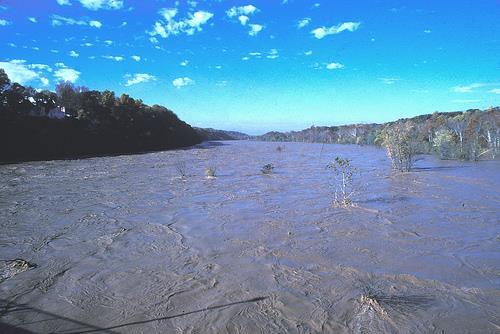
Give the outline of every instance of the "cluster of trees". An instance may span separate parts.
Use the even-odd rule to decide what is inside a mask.
[[[303,131],[285,133],[271,132],[256,138],[261,140],[272,141],[289,141],[335,143],[346,144],[370,144],[381,145],[386,147],[396,169],[403,170],[410,170],[414,155],[433,153],[444,159],[461,159],[465,160],[496,159],[500,157],[500,107],[493,107],[486,110],[471,109],[464,112],[434,113],[382,124],[359,124],[333,127],[312,127]]]
[[[431,115],[424,115],[387,124],[381,129],[379,136],[381,142],[383,142],[388,130],[398,126],[403,126],[411,132],[410,138],[415,153],[436,153],[443,159],[477,160],[481,158],[498,159],[500,151],[500,108],[493,107],[483,111],[476,109],[468,110],[464,112],[442,113],[435,113]]]
[[[352,124],[354,125],[330,126],[312,126],[307,129],[299,131],[283,132],[272,131],[260,136],[256,137],[256,139],[267,141],[283,142],[287,141],[294,142],[315,142],[326,143],[349,144],[374,144],[375,139],[373,136],[374,130],[381,126],[377,124]]]
[[[56,86],[56,92],[35,90],[10,81],[4,70],[0,69],[0,162],[45,159],[127,153],[169,149],[193,145],[200,142],[204,139],[189,125],[182,121],[171,111],[164,107],[157,105],[150,106],[125,94],[117,97],[114,92],[107,90],[102,92],[82,87],[78,87],[69,82],[62,82]],[[64,116],[60,119],[39,116],[48,116],[54,109]]]

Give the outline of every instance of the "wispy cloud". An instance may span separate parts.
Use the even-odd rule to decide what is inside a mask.
[[[500,94],[500,88],[496,88],[491,90],[488,92],[496,94]]]
[[[324,38],[326,36],[331,35],[338,34],[344,31],[348,31],[352,32],[358,29],[361,23],[359,22],[345,22],[338,25],[330,27],[321,27],[317,28],[310,32],[314,35],[315,38],[320,39]]]
[[[251,5],[239,6],[235,6],[226,11],[226,15],[230,18],[237,18],[241,25],[245,26],[248,25],[250,29],[248,33],[251,36],[256,36],[259,32],[263,30],[264,26],[260,24],[249,24],[250,16],[260,11],[258,8],[250,4]]]
[[[123,61],[124,59],[124,57],[122,56],[117,56],[106,55],[102,56],[102,58],[110,60],[119,61]]]
[[[28,20],[33,23],[37,23],[38,22],[36,18],[34,17],[28,17]]]
[[[69,52],[69,56],[77,58],[75,57],[79,57],[79,55],[76,51],[72,50]]]
[[[251,36],[257,36],[258,33],[262,31],[264,27],[262,25],[258,24],[249,24],[250,30],[248,34]]]
[[[305,18],[304,18],[298,21],[297,26],[300,29],[305,27],[309,25],[311,21],[311,18],[307,17]]]
[[[68,18],[58,15],[52,15],[52,26],[60,26],[65,24],[67,25],[71,25],[90,26],[95,28],[99,28],[103,26],[102,25],[99,21],[94,20],[86,21],[88,20]]]
[[[452,88],[452,91],[456,93],[470,93],[474,91],[475,89],[487,86],[489,85],[485,83],[471,83],[473,84],[462,86],[456,86]]]
[[[277,49],[271,49],[266,57],[266,58],[271,59],[275,59],[279,57],[279,54]]]
[[[401,80],[398,78],[379,78],[379,80],[381,80],[384,84],[391,85]]]
[[[114,9],[112,10],[121,9],[123,6],[123,0],[78,0],[82,6],[88,9],[93,10],[105,9],[109,10]],[[70,0],[56,0],[59,5],[70,5],[72,4]]]
[[[329,70],[343,69],[345,67],[344,65],[340,63],[333,62],[328,64],[327,63],[326,68]]]
[[[199,11],[189,14],[188,17],[180,20],[175,20],[177,13],[177,8],[162,8],[159,12],[163,19],[156,21],[153,27],[152,31],[148,32],[151,37],[159,36],[165,39],[171,35],[177,35],[183,33],[188,35],[192,35],[197,31],[201,31],[203,25],[213,18],[214,14],[206,11]]]
[[[134,56],[131,56],[131,60],[132,59],[135,61],[139,62],[141,59],[141,57],[136,55],[132,55]]]
[[[185,86],[194,85],[195,83],[195,81],[188,77],[179,77],[181,78],[177,78],[172,81],[173,86],[177,88],[181,88]]]
[[[136,73],[138,74],[124,76],[129,79],[126,81],[125,86],[130,86],[151,81],[156,80],[156,77],[152,75],[145,73]]]
[[[5,26],[10,25],[13,23],[10,21],[8,21],[4,19],[0,19],[0,26]]]
[[[457,100],[452,100],[453,103],[477,103],[482,101],[478,99],[455,99]]]
[[[234,17],[242,15],[247,15],[245,16],[251,15],[259,11],[260,10],[256,7],[252,5],[244,5],[246,6],[241,6],[237,7],[235,6],[226,11],[227,16],[231,18]]]

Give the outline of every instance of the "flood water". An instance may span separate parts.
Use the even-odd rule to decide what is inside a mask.
[[[0,328],[23,328],[29,333],[367,333],[500,333],[500,161],[467,162],[438,160],[431,156],[420,156],[412,173],[392,173],[384,150],[373,147],[286,143],[283,152],[276,149],[279,144],[243,141],[208,144],[192,149],[136,155],[61,161],[34,162],[0,166]],[[332,171],[324,167],[337,156],[349,158],[359,171],[356,181],[361,187],[353,208],[333,208]],[[259,169],[269,162],[275,166],[273,174],[263,175]],[[215,166],[217,178],[206,179],[204,169]],[[185,167],[186,177],[180,177],[179,166]]]

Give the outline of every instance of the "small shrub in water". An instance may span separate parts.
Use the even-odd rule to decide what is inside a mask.
[[[207,178],[215,178],[216,176],[216,168],[212,166],[205,168],[205,174]]]
[[[328,165],[327,168],[332,170],[334,174],[334,185],[333,183],[334,191],[334,200],[333,205],[336,206],[347,207],[353,205],[353,198],[356,193],[356,188],[354,184],[354,176],[357,171],[351,164],[351,160],[338,157],[336,157],[333,162]]]
[[[261,172],[264,174],[272,174],[274,169],[274,165],[272,164],[267,164],[265,165],[261,168]]]
[[[278,145],[276,149],[276,151],[280,152],[284,151],[285,147],[280,145]]]
[[[185,178],[188,176],[186,163],[183,161],[175,163],[175,167],[177,172],[181,178]]]

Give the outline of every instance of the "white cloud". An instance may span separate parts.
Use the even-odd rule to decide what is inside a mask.
[[[320,39],[321,39],[328,35],[338,34],[344,31],[348,31],[352,32],[358,29],[360,25],[360,22],[345,22],[338,25],[330,27],[323,27],[317,28],[310,32],[314,35],[315,38]]]
[[[138,73],[131,76],[127,76],[125,77],[130,77],[125,84],[125,86],[129,86],[151,81],[156,80],[156,77],[152,75],[144,73]]]
[[[105,44],[108,46],[110,46],[114,43],[113,42],[112,40],[105,40],[104,43]]]
[[[62,63],[56,63],[55,65],[60,68],[54,72],[54,77],[55,77],[60,81],[68,81],[74,83],[79,77],[81,73],[80,72],[73,69],[69,68],[65,65]]]
[[[340,63],[333,62],[328,64],[327,63],[326,67],[328,70],[343,69],[345,66],[344,65]]]
[[[474,83],[467,86],[457,86],[452,88],[452,91],[458,93],[471,93],[474,89],[483,87],[488,85],[489,84],[481,83]]]
[[[500,88],[496,88],[491,90],[488,92],[496,94],[500,94]]]
[[[222,81],[218,81],[214,84],[219,87],[223,87],[227,86],[228,82],[227,80],[220,80]]]
[[[45,64],[31,64],[26,66],[30,67],[28,68],[42,70],[50,72],[52,72],[52,68],[49,66]]]
[[[238,19],[242,25],[246,25],[248,23],[249,19],[249,17],[245,15],[240,15],[238,18]]]
[[[39,76],[36,72],[29,68],[29,67],[24,60],[14,60],[7,62],[0,62],[0,68],[3,68],[9,77],[12,82],[17,82],[23,85],[38,78]]]
[[[61,81],[65,81],[74,82],[79,78],[80,72],[77,71],[73,69],[67,68],[63,68],[65,69],[60,69],[55,72],[54,76]]]
[[[180,88],[186,86],[192,85],[196,82],[195,81],[187,77],[180,77],[182,78],[177,78],[172,81],[173,86],[177,88]]]
[[[102,56],[102,58],[110,60],[113,60],[118,62],[119,61],[123,61],[124,59],[125,58],[121,56],[117,56],[105,55],[106,56]]]
[[[93,46],[93,44],[88,42],[81,44],[81,46],[89,47]]]
[[[262,31],[264,27],[262,25],[256,24],[249,24],[250,30],[248,34],[251,36],[255,36],[261,31]]]
[[[307,50],[309,51],[306,51],[305,50],[304,55],[309,56],[313,54],[313,51],[311,50]]]
[[[141,60],[141,57],[136,55],[131,56],[132,59],[138,62],[139,61]]]
[[[68,0],[56,0],[59,5],[71,5],[70,1]]]
[[[91,21],[72,19],[74,18],[69,18],[58,15],[52,15],[52,26],[60,26],[64,24],[71,25],[89,26],[97,28],[99,28],[103,25],[98,21],[91,20]]]
[[[297,25],[298,28],[300,29],[306,27],[311,22],[311,18],[307,17],[306,18],[299,20],[298,24]]]
[[[266,58],[271,59],[275,59],[279,57],[279,55],[277,49],[271,49],[266,57]]]
[[[398,78],[379,78],[379,80],[380,80],[385,84],[391,85],[401,80]]]
[[[69,56],[77,58],[75,57],[79,57],[79,54],[73,50],[69,52]]]
[[[90,21],[89,22],[89,26],[93,27],[98,28],[98,29],[102,27],[102,23],[98,21],[94,20]]]
[[[17,82],[23,85],[26,84],[35,84],[37,83],[43,86],[48,86],[49,81],[45,76],[52,72],[52,68],[45,64],[29,64],[24,60],[12,60],[8,62],[0,62],[0,68],[4,69],[12,82]]]
[[[29,17],[28,20],[33,23],[37,23],[38,22],[36,18],[34,17]]]
[[[180,65],[181,66],[186,66],[190,63],[189,62],[188,60],[185,60],[181,62]]]
[[[259,11],[259,9],[252,5],[244,5],[246,6],[233,7],[226,11],[227,16],[231,18],[234,17],[242,15],[246,15],[247,16],[255,13]]]
[[[425,32],[423,33],[429,34],[433,31],[429,29],[427,29],[423,31]]]
[[[83,7],[87,8],[91,10],[108,9],[121,9],[123,6],[123,0],[79,0]]]
[[[13,23],[4,19],[0,19],[0,26],[6,26],[11,24]]]
[[[197,31],[201,31],[203,26],[215,15],[206,11],[198,11],[189,14],[187,18],[177,21],[174,19],[177,14],[177,9],[173,8],[164,8],[159,11],[159,14],[163,16],[164,20],[159,20],[153,25],[153,30],[149,32],[150,36],[159,36],[163,38],[167,38],[171,35],[177,35],[181,33],[184,33],[188,35],[192,35]],[[156,43],[157,39],[153,40],[151,37],[150,40],[154,43]]]

